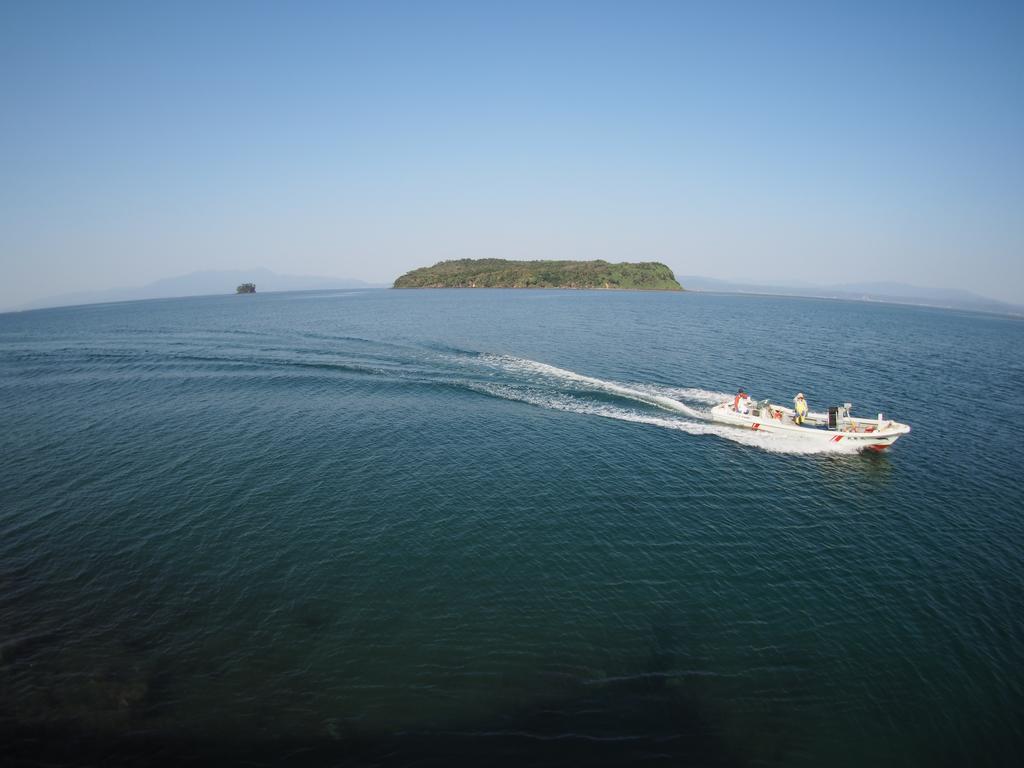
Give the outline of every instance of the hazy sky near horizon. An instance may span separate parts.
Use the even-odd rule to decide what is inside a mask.
[[[590,258],[664,261],[682,275],[823,282],[891,280],[937,287],[957,287],[1024,304],[1024,3],[693,4],[681,2],[550,2],[172,3],[3,3],[0,11],[0,308],[67,291],[136,285],[196,270],[250,267],[387,282],[408,269],[451,257]]]

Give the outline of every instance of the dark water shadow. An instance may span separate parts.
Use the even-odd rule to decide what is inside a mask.
[[[312,740],[287,737],[256,737],[246,741],[197,737],[166,730],[104,728],[75,719],[20,725],[0,718],[0,757],[5,766],[149,765],[396,765],[441,766],[461,764],[500,766],[612,765],[637,764],[700,766],[732,766],[742,764],[729,754],[697,707],[682,696],[665,695],[664,681],[649,675],[625,684],[610,684],[581,697],[548,701],[539,706],[527,705],[489,719],[466,723],[455,729],[391,733],[352,733],[333,739],[327,736]]]
[[[389,733],[359,730],[357,725],[328,729],[316,724],[318,736],[273,735],[273,716],[241,734],[236,730],[219,737],[214,723],[201,735],[176,729],[163,698],[173,682],[157,672],[115,675],[109,673],[91,680],[85,696],[80,690],[54,691],[50,710],[32,709],[29,718],[0,693],[0,762],[3,766],[248,765],[446,766],[456,764],[499,766],[613,765],[736,766],[744,764],[725,743],[702,701],[673,674],[675,636],[669,627],[655,627],[650,656],[635,672],[600,681],[576,681],[542,699],[521,701],[500,711],[437,728]]]

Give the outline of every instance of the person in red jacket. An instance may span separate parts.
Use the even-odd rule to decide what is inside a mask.
[[[739,413],[745,414],[748,412],[750,399],[744,389],[740,388],[734,399],[734,410]]]

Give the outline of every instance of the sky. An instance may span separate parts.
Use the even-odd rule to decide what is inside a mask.
[[[964,289],[1024,305],[1024,3],[868,3],[506,2],[86,2],[0,2],[0,308],[70,291],[137,285],[197,270],[249,267],[386,282],[409,269],[450,258],[658,260],[685,274],[754,281],[862,282],[883,280]]]

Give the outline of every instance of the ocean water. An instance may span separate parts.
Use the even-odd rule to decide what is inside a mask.
[[[728,295],[551,291],[342,291],[149,301],[0,315],[0,757],[5,764],[160,763],[519,765],[911,766],[1018,765],[1024,751],[1024,504],[1021,485],[1024,322],[1010,318],[904,306]],[[786,404],[801,389],[815,410],[850,400],[857,415],[885,414],[914,427],[885,455],[806,451],[800,444],[709,423],[706,410],[739,387]]]

